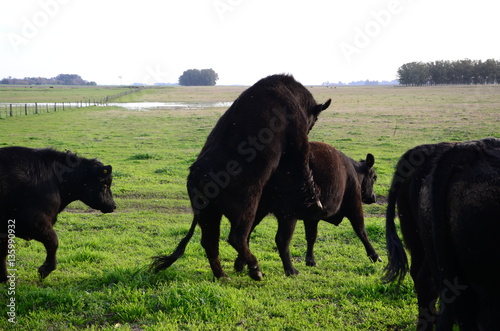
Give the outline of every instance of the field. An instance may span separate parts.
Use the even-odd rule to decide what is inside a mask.
[[[65,102],[77,102],[89,99],[100,99],[110,95],[121,93],[130,90],[128,87],[118,87],[112,86],[108,87],[88,86],[43,86],[45,85],[36,86],[0,85],[0,103],[31,103],[38,102],[42,103]]]
[[[98,157],[103,163],[113,165],[114,179],[112,188],[118,208],[114,214],[101,214],[76,201],[59,215],[55,228],[59,236],[58,267],[45,281],[40,281],[36,271],[46,256],[40,242],[16,240],[16,325],[7,321],[6,304],[11,297],[5,284],[0,289],[0,330],[216,330],[413,330],[416,323],[416,300],[411,279],[407,277],[400,289],[380,282],[386,261],[384,226],[385,201],[395,164],[402,153],[418,144],[500,137],[500,85],[488,86],[419,87],[310,87],[311,92],[320,103],[332,97],[332,106],[322,113],[309,139],[330,143],[355,159],[365,158],[367,153],[375,154],[379,203],[364,206],[366,226],[371,241],[385,263],[371,264],[347,219],[337,227],[321,221],[316,249],[317,267],[306,267],[304,259],[306,247],[303,226],[299,223],[292,242],[291,253],[299,275],[286,278],[274,242],[276,223],[272,216],[264,220],[251,236],[251,248],[265,274],[265,281],[255,282],[245,274],[236,274],[231,267],[236,253],[225,240],[229,231],[228,221],[222,222],[221,261],[231,280],[215,281],[200,243],[200,230],[196,231],[183,256],[170,269],[152,275],[147,269],[153,255],[170,253],[188,230],[192,217],[185,186],[188,169],[202,147],[209,132],[225,109],[132,111],[117,107],[90,107],[59,112],[0,119],[0,147],[15,145],[68,149],[88,158]],[[203,88],[169,87],[145,90],[124,97],[121,101],[233,101],[245,87],[217,87]],[[36,97],[29,94],[10,96],[8,90],[0,90],[0,101],[5,102],[30,102]],[[62,95],[53,94],[50,103],[71,97],[65,90]]]

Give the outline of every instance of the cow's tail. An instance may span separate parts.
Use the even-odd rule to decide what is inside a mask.
[[[409,269],[407,256],[402,242],[397,233],[395,222],[395,218],[396,202],[401,184],[397,179],[395,174],[389,193],[386,214],[386,239],[388,258],[388,263],[384,270],[385,273],[382,279],[385,283],[390,283],[396,281],[400,284],[404,279],[405,276]]]
[[[193,235],[197,224],[197,219],[195,217],[189,230],[185,237],[180,241],[177,247],[174,252],[170,255],[164,255],[156,256],[152,257],[153,261],[150,266],[149,269],[154,272],[158,272],[167,268],[171,266],[175,262],[184,254],[186,246]]]

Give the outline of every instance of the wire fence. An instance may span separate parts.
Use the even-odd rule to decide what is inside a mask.
[[[126,95],[138,92],[144,89],[143,87],[134,87],[126,91],[101,98],[90,98],[75,102],[54,102],[50,103],[44,102],[40,103],[36,102],[32,103],[0,103],[0,118],[4,118],[18,116],[25,116],[33,114],[37,114],[61,111],[78,108],[94,106],[105,106],[109,103],[118,99]]]

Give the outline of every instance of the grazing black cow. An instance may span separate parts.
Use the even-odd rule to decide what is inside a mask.
[[[42,279],[48,276],[56,267],[56,251],[58,247],[58,239],[53,227],[59,213],[71,202],[79,200],[91,207],[106,213],[112,212],[116,208],[110,188],[112,181],[112,167],[104,165],[96,159],[89,160],[78,156],[70,152],[63,153],[50,149],[34,149],[22,147],[5,147],[0,150],[0,282],[6,282],[7,276],[6,259],[14,238],[32,239],[42,242],[46,248],[47,256],[45,262],[38,270]]]
[[[315,123],[320,112],[329,107],[330,99],[324,104],[317,104],[309,91],[292,77],[287,75],[274,75],[263,79],[242,93],[220,119],[210,134],[197,159],[190,168],[187,185],[194,216],[191,228],[172,256],[156,256],[151,267],[156,271],[169,267],[183,252],[186,245],[193,233],[196,223],[200,225],[202,232],[202,243],[215,278],[226,277],[219,260],[220,221],[223,214],[231,221],[229,241],[249,267],[249,275],[256,280],[262,280],[262,275],[257,260],[249,249],[247,240],[253,224],[263,189],[273,174],[277,172],[288,172],[297,184],[297,192],[300,192],[300,205],[304,208],[320,211],[322,206],[317,195],[312,173],[309,167],[309,144],[307,135]]]
[[[445,143],[419,146],[407,152],[400,161],[393,182],[388,203],[386,230],[389,260],[385,277],[386,281],[402,280],[407,270],[407,259],[401,242],[397,235],[394,222],[395,206],[397,202],[403,238],[412,258],[411,272],[418,298],[419,316],[417,330],[432,330],[436,325],[438,329],[451,330],[454,322],[458,322],[461,329],[493,329],[500,324],[498,297],[500,293],[494,262],[500,251],[496,242],[500,226],[497,221],[500,210],[500,139],[486,139],[462,143]],[[437,311],[435,305],[439,297],[440,306]],[[409,167],[412,159],[415,166]]]
[[[272,178],[264,190],[255,221],[254,228],[268,213],[272,213],[278,218],[278,230],[276,236],[276,242],[286,275],[298,274],[291,261],[289,247],[297,219],[303,219],[305,225],[307,245],[306,262],[307,266],[316,266],[313,250],[317,235],[317,227],[320,219],[338,226],[345,216],[350,220],[353,229],[364,245],[368,256],[373,262],[382,261],[369,241],[365,228],[362,203],[370,204],[376,202],[376,196],[373,190],[376,174],[373,168],[374,160],[373,154],[368,154],[366,160],[358,162],[350,158],[330,145],[319,142],[310,142],[311,159],[310,164],[317,185],[321,193],[320,197],[323,207],[322,213],[311,213],[305,209],[295,209],[297,198],[293,196],[295,183],[284,174],[279,173]],[[241,272],[244,266],[244,260],[239,256],[235,262],[235,269]]]

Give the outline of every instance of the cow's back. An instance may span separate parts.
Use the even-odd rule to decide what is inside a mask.
[[[220,118],[208,137],[199,155],[190,168],[187,185],[189,191],[196,190],[203,193],[208,190],[207,185],[215,187],[217,192],[207,199],[225,201],[239,196],[247,200],[251,190],[250,186],[261,186],[267,182],[278,167],[285,172],[291,167],[291,172],[297,173],[297,164],[301,165],[301,160],[296,160],[298,150],[303,147],[297,145],[298,137],[305,137],[299,144],[308,144],[306,133],[309,129],[311,113],[317,105],[311,93],[291,76],[283,75],[274,75],[262,79],[241,94]],[[228,180],[221,185],[217,179],[228,176]],[[198,194],[190,193],[193,199]]]
[[[243,92],[220,118],[208,137],[195,164],[201,162],[200,158],[213,158],[215,163],[221,159],[227,162],[228,158],[235,160],[243,167],[250,163],[267,163],[273,156],[276,160],[286,147],[286,135],[297,133],[289,130],[307,131],[306,127],[308,123],[307,114],[316,104],[313,97],[307,89],[290,76],[282,75],[275,75],[264,78]],[[262,167],[253,166],[248,168],[255,171]],[[301,125],[301,128],[290,127],[290,124]],[[250,175],[255,176],[252,172]]]
[[[0,219],[4,225],[8,219],[12,219],[16,218],[16,235],[22,237],[33,231],[32,227],[35,223],[23,216],[28,214],[30,209],[45,210],[48,214],[56,213],[60,200],[57,191],[57,184],[54,178],[54,170],[51,165],[43,158],[41,154],[50,153],[50,150],[38,150],[22,147],[6,147],[0,149]]]
[[[46,163],[42,161],[35,150],[22,147],[6,147],[0,149],[0,204],[6,204],[5,202],[20,194],[24,194],[29,193],[36,186],[50,181],[53,173]]]
[[[346,194],[350,194],[348,187],[354,188],[356,180],[355,176],[353,175],[354,169],[348,157],[330,145],[320,142],[309,142],[310,156],[309,163],[316,185],[320,191],[320,199],[324,209],[319,213],[311,214],[310,212],[299,207],[300,188],[293,179],[285,172],[278,172],[274,174],[266,186],[260,202],[259,208],[262,213],[274,213],[278,218],[284,215],[294,214],[301,219],[325,219],[337,213],[341,207]]]

